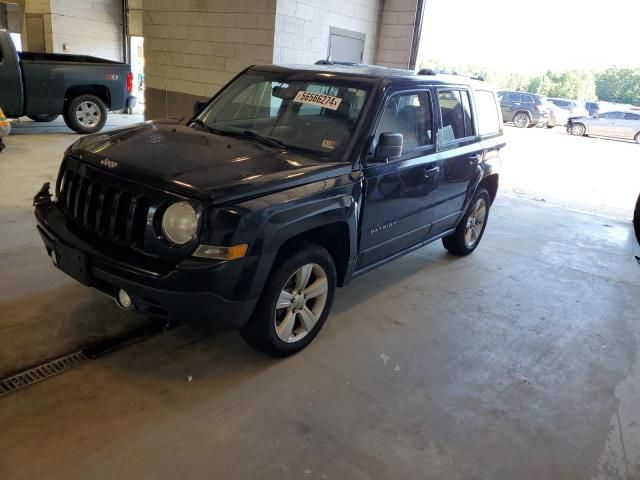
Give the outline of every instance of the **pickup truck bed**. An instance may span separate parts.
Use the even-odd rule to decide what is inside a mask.
[[[62,113],[68,126],[79,133],[92,133],[100,130],[106,121],[107,110],[115,111],[133,107],[136,99],[131,96],[132,84],[132,77],[129,65],[122,63],[90,56],[28,52],[17,52],[7,31],[0,29],[0,103],[7,116],[13,118],[26,115],[37,121],[50,121]]]

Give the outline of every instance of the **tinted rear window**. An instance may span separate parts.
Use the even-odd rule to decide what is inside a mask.
[[[633,120],[635,121],[640,120],[640,116],[639,114],[629,113],[625,113],[624,119],[627,120]]]

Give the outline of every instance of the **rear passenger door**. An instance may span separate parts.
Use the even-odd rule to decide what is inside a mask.
[[[436,197],[437,205],[434,212],[433,227],[429,236],[434,236],[455,227],[461,213],[464,208],[472,179],[478,174],[478,166],[483,156],[483,148],[477,134],[474,108],[471,91],[465,87],[440,88],[437,93],[438,123],[437,144],[438,156],[442,161],[442,176]]]
[[[425,87],[424,89],[394,92],[387,98],[373,134],[373,143],[365,161],[365,194],[361,220],[360,253],[356,269],[365,268],[421,243],[429,230],[433,217],[443,163],[435,156],[435,124],[433,112],[434,104],[432,91]],[[403,137],[403,151],[401,157],[388,163],[373,163],[373,155],[380,133],[401,133]]]

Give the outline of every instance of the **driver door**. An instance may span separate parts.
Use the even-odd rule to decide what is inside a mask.
[[[440,183],[442,161],[435,157],[433,99],[431,89],[393,92],[388,98],[374,134],[373,144],[364,167],[365,189],[363,211],[361,220],[360,251],[356,271],[372,266],[423,242],[431,226],[434,214],[436,191]],[[373,154],[380,133],[399,133],[403,135],[403,151],[400,157],[387,163],[376,163]]]

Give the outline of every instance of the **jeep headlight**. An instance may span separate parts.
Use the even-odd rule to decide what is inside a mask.
[[[197,228],[197,214],[194,208],[186,201],[179,201],[168,207],[165,212],[162,219],[162,230],[165,238],[175,245],[183,245],[189,242],[195,237]]]

